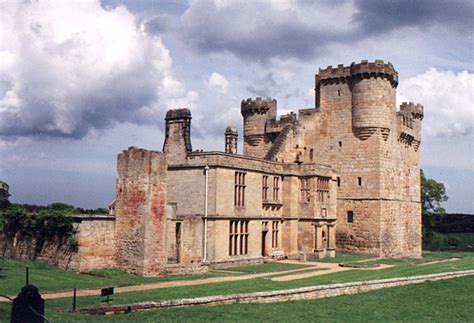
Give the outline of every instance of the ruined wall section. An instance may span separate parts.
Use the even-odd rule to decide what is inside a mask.
[[[0,256],[10,257],[15,259],[41,261],[48,263],[62,269],[80,272],[88,272],[94,269],[111,268],[115,267],[115,217],[111,216],[97,215],[75,215],[73,224],[76,231],[74,240],[64,239],[59,240],[57,239],[42,241],[37,238],[32,238],[18,233],[13,237],[4,234],[0,234]]]
[[[77,226],[77,231],[76,236],[78,241],[79,269],[80,272],[88,272],[95,269],[106,268],[115,268],[115,216],[79,216],[74,220],[78,221]]]
[[[166,215],[167,163],[165,154],[158,152],[131,147],[127,150],[122,152],[118,157],[117,168],[118,172],[116,206],[116,261],[117,267],[128,272],[145,276],[165,274],[166,254]]]

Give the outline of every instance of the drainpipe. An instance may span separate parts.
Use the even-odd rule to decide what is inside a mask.
[[[208,175],[209,167],[206,163],[205,169],[204,167],[205,173],[205,195],[204,216],[204,248],[203,263],[207,262],[207,246],[208,226],[208,218],[207,220],[208,214]]]

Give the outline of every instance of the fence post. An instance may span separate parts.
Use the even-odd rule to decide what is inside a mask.
[[[73,293],[73,300],[72,311],[75,312],[76,310],[76,296],[77,290],[78,289],[74,288]]]

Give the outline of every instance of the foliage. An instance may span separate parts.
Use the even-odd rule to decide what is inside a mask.
[[[12,239],[15,237],[19,237],[36,241],[35,248],[38,253],[46,241],[56,241],[62,243],[69,243],[72,247],[76,246],[75,235],[75,230],[73,224],[73,218],[58,211],[47,211],[43,210],[37,213],[28,213],[21,209],[15,208],[5,210],[2,214],[2,232],[7,238]]]
[[[442,233],[434,232],[430,243],[425,245],[426,250],[446,250],[469,251],[474,251],[474,232],[468,233],[448,233],[446,234]]]
[[[421,193],[422,211],[423,233],[423,241],[425,245],[430,243],[434,235],[434,225],[439,219],[445,215],[445,210],[441,207],[441,203],[445,202],[448,198],[446,194],[446,190],[444,184],[436,181],[433,179],[429,179],[424,176],[423,170],[421,170]]]
[[[474,215],[468,214],[446,214],[445,216],[436,219],[433,224],[436,231],[442,233],[474,233]]]
[[[10,195],[9,192],[9,187],[7,183],[2,181],[0,181],[0,209],[3,208],[7,207],[11,204],[10,203],[8,199]]]

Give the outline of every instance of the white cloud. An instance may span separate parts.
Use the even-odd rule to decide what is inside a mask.
[[[408,79],[401,82],[398,90],[399,96],[398,101],[412,101],[420,103],[424,106],[423,135],[430,137],[443,137],[472,136],[474,128],[474,74],[466,71],[455,73],[451,71],[439,71],[432,68],[424,73]]]
[[[184,85],[173,74],[173,63],[169,51],[158,36],[150,36],[137,25],[135,16],[122,6],[109,10],[103,9],[98,1],[74,2],[39,1],[30,3],[4,3],[0,5],[0,135],[11,136],[30,136],[41,135],[74,137],[78,138],[85,135],[92,129],[102,129],[115,123],[128,121],[140,123],[161,121],[166,106],[178,98],[194,97],[192,93],[187,93]]]
[[[206,83],[209,88],[214,90],[220,93],[227,93],[228,91],[229,83],[224,76],[216,72],[213,72],[210,76]]]

